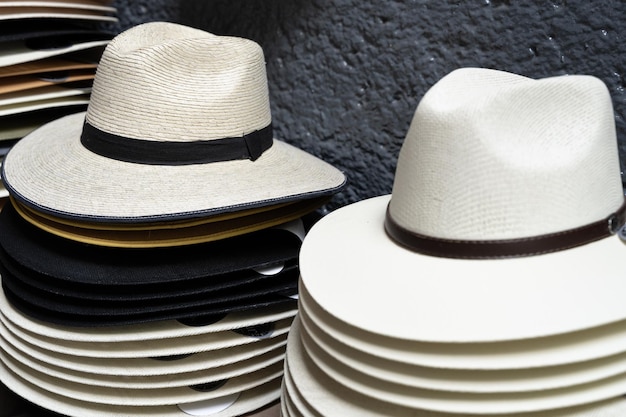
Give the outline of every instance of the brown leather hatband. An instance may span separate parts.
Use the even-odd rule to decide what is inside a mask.
[[[615,234],[626,221],[626,201],[617,211],[604,219],[578,228],[532,237],[501,240],[458,240],[437,238],[419,234],[405,229],[397,224],[392,218],[387,207],[385,223],[385,229],[388,235],[399,244],[419,253],[434,256],[452,258],[475,259],[486,259],[520,257],[536,255],[558,251],[583,245]]]

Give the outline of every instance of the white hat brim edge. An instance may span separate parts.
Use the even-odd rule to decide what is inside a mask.
[[[177,405],[144,407],[122,406],[114,406],[76,400],[52,393],[37,386],[10,371],[4,364],[0,361],[0,381],[18,395],[44,408],[73,417],[107,417],[112,415],[123,415],[129,417],[144,417],[154,415],[166,417],[189,417],[189,414],[184,412]],[[277,379],[243,392],[232,406],[221,412],[212,415],[212,417],[235,417],[258,409],[276,400],[280,394],[280,383]]]
[[[623,277],[622,260],[626,252],[626,245],[616,236],[571,249],[538,256],[492,260],[470,260],[442,258],[423,255],[400,247],[387,236],[384,230],[385,214],[390,195],[364,200],[341,208],[322,218],[308,233],[300,252],[300,268],[302,280],[310,294],[324,310],[350,325],[376,334],[408,340],[445,343],[490,342],[536,338],[587,329],[626,319],[626,304],[623,297],[626,292],[626,281]]]
[[[382,415],[394,416],[417,415],[421,417],[439,417],[471,414],[463,403],[444,399],[440,402],[443,407],[456,409],[451,412],[405,407],[380,400],[358,392],[351,387],[357,387],[346,380],[351,389],[325,374],[308,358],[300,341],[301,326],[297,317],[289,334],[284,380],[290,379],[301,398],[322,415],[327,416],[340,414],[344,417],[376,417]],[[532,397],[525,393],[519,400],[510,399],[498,405],[487,400],[485,404],[474,404],[474,414],[513,417],[586,417],[597,416],[616,417],[624,415],[626,411],[626,398],[617,398],[618,394],[601,396],[594,401],[586,396],[585,388],[569,397],[569,406],[564,403],[558,408],[545,407],[535,413],[528,413],[525,401],[533,401]],[[513,412],[499,413],[495,411],[498,406],[525,409],[519,413]],[[572,404],[573,397],[577,401],[576,405]],[[539,400],[537,404],[541,405],[543,401]]]

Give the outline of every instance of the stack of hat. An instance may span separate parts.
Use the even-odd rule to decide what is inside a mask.
[[[3,292],[0,298],[0,380],[19,395],[43,407],[69,416],[210,415],[235,417],[278,400],[287,332],[297,311],[298,254],[305,229],[303,217],[313,213],[345,185],[345,176],[338,169],[297,148],[274,138],[262,47],[247,39],[218,36],[177,24],[156,22],[133,27],[110,41],[99,63],[87,112],[63,117],[41,127],[18,142],[7,155],[2,176],[12,200],[0,213],[0,268]]]
[[[0,20],[27,19],[75,19],[97,21],[115,21],[115,8],[110,6],[111,0],[39,0],[35,1],[27,0],[8,0],[1,3],[0,8]]]
[[[116,9],[104,0],[77,0],[67,1],[59,0],[27,1],[18,0],[0,2],[0,18],[2,29],[0,40],[0,160],[15,142],[45,123],[68,114],[85,110],[98,59],[112,35],[96,27],[95,23],[116,21]],[[3,186],[0,195],[2,205],[7,194]]]
[[[626,220],[612,104],[604,83],[591,76],[564,76],[536,80],[496,70],[467,68],[452,72],[431,88],[420,102],[400,153],[392,195],[373,198],[338,209],[316,223],[306,237],[301,250],[300,315],[289,336],[281,407],[284,416],[423,416],[484,415],[540,417],[614,417],[626,415],[626,285],[622,265],[626,248],[617,233]]]

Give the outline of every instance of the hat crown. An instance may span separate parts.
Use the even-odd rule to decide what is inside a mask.
[[[428,91],[418,106],[399,156],[388,214],[396,223],[408,231],[436,238],[458,240],[498,240],[524,238],[559,232],[579,227],[604,219],[621,206],[623,198],[612,104],[606,87],[599,79],[589,76],[562,76],[536,80],[500,71],[470,68],[465,68],[450,73]]]
[[[271,123],[271,117],[263,51],[259,45],[247,39],[214,35],[203,31],[172,23],[152,22],[131,28],[114,38],[105,49],[97,70],[86,120],[92,126],[110,134],[142,140],[179,142],[200,141],[242,136],[266,127]]]

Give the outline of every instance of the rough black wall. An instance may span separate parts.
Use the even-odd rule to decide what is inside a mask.
[[[382,0],[114,0],[121,21],[112,28],[119,31],[139,23],[156,20],[169,20],[217,33],[247,37],[260,43],[265,50],[276,136],[323,158],[348,173],[351,185],[328,207],[333,208],[365,198],[390,192],[398,153],[419,99],[438,79],[460,66],[478,66],[504,70],[535,78],[564,74],[590,74],[601,78],[608,86],[613,98],[622,160],[626,159],[625,90],[626,44],[623,29],[626,25],[626,1],[551,1],[477,0],[472,1]]]

